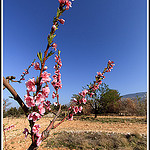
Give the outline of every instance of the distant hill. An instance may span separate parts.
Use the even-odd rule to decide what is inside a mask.
[[[140,92],[136,93],[128,94],[122,96],[122,98],[136,98],[138,97],[136,96],[141,97],[141,99],[144,99],[146,96],[147,92]]]

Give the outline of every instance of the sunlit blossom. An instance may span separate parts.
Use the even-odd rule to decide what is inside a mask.
[[[35,78],[33,76],[33,79],[29,79],[26,83],[26,86],[29,92],[35,92],[36,91],[35,82]]]
[[[35,122],[42,117],[41,116],[40,114],[36,112],[32,112],[32,113],[28,115],[28,120],[33,120],[33,122]]]
[[[38,124],[34,124],[33,129],[32,127],[32,132],[35,133],[39,132],[39,128],[42,127]]]

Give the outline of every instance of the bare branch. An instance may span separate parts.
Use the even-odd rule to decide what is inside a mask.
[[[42,139],[40,140],[42,140],[46,139],[49,135],[50,129],[52,129],[56,120],[58,117],[61,111],[61,105],[58,106],[60,106],[58,111],[54,118],[53,119],[50,123],[48,127],[42,132]]]
[[[28,116],[29,109],[28,108],[24,103],[23,101],[14,89],[7,81],[3,76],[3,84],[5,87],[6,88],[7,88],[12,95],[13,95],[15,100],[17,101],[24,111],[26,116]]]

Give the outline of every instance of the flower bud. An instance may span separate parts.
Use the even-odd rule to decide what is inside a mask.
[[[64,24],[65,20],[63,19],[59,19],[59,22],[62,24]]]
[[[56,26],[54,24],[52,27],[52,30],[56,30]]]

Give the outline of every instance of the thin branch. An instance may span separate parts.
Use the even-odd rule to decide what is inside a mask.
[[[55,129],[57,127],[66,120],[69,116],[69,114],[57,124],[51,129]]]
[[[61,111],[61,105],[58,106],[60,106],[58,111],[56,115],[55,116],[51,122],[50,120],[50,123],[48,127],[42,132],[42,139],[40,140],[42,140],[46,139],[49,135],[50,129],[52,129],[54,125],[54,123],[58,117]]]

